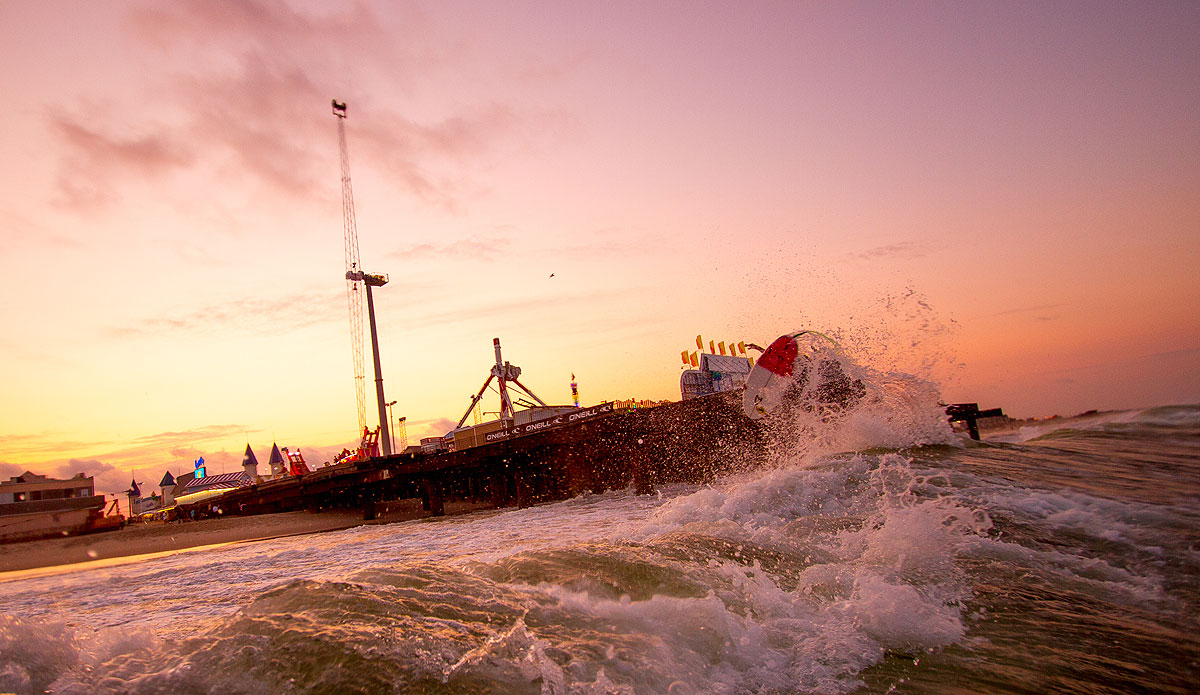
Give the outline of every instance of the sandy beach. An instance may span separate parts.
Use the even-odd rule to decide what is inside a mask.
[[[379,507],[377,519],[364,522],[361,510],[342,510],[316,513],[301,511],[249,516],[235,516],[178,523],[155,522],[130,524],[120,530],[75,536],[0,544],[0,573],[107,560],[138,555],[179,551],[202,546],[339,530],[367,524],[384,524],[427,516],[418,500],[403,500]],[[481,509],[487,505],[460,503],[446,503],[446,515],[467,513]]]

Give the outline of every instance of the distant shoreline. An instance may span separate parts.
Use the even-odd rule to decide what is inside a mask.
[[[365,525],[383,524],[419,518],[429,515],[421,507],[419,499],[394,503],[374,520],[364,522],[361,510],[341,510],[315,513],[299,511],[249,516],[233,516],[178,523],[156,522],[131,524],[120,530],[83,535],[0,544],[0,582],[18,578],[5,574],[44,568],[60,567],[143,555],[171,553],[199,547],[340,530]],[[447,515],[472,512],[490,506],[465,503],[446,503]]]

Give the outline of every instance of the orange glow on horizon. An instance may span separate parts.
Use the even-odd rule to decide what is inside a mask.
[[[1072,5],[911,7],[792,3],[683,9],[640,3],[544,6],[519,3],[503,14],[435,4],[421,8],[421,21],[384,2],[342,12],[288,2],[234,17],[203,1],[137,6],[70,1],[63,4],[10,3],[0,8],[4,74],[21,103],[0,135],[6,175],[0,188],[2,305],[0,475],[93,473],[105,493],[205,456],[214,470],[235,469],[246,445],[300,447],[315,466],[358,441],[344,282],[340,167],[331,97],[348,103],[347,132],[363,266],[392,278],[375,292],[384,387],[415,441],[452,428],[494,362],[491,339],[498,336],[525,384],[551,403],[573,402],[564,374],[575,373],[588,402],[678,399],[679,367],[666,360],[695,334],[698,354],[735,349],[692,330],[765,345],[783,332],[809,328],[831,334],[867,364],[935,380],[947,401],[972,401],[1019,416],[1200,401],[1200,234],[1200,52],[1200,5],[1090,5],[1086,24]]]

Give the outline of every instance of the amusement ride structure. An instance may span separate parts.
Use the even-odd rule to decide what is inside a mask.
[[[366,397],[362,317],[363,313],[363,295],[365,290],[368,319],[370,327],[378,410],[378,429],[371,438],[379,442],[385,456],[392,454],[381,370],[379,348],[372,293],[372,287],[381,287],[389,282],[387,275],[365,273],[361,268],[345,128],[347,105],[334,99],[332,103],[332,112],[337,118],[341,167],[347,295],[355,379],[358,425],[366,441],[370,432],[366,417]]]
[[[493,380],[497,380],[500,405],[499,417],[501,421],[512,421],[515,416],[514,404],[509,393],[508,384],[511,383],[536,401],[536,405],[546,408],[551,407],[518,380],[522,369],[502,359],[499,337],[493,341],[496,362],[478,393],[473,397],[470,405],[454,429],[461,428],[483,397],[486,391]],[[531,407],[535,404],[519,400],[516,404]]]

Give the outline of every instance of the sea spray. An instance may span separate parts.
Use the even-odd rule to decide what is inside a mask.
[[[650,547],[679,542],[701,549],[710,563],[724,555],[718,567],[746,572],[750,580],[727,592],[729,606],[744,605],[759,631],[777,638],[754,647],[760,652],[772,643],[773,663],[786,663],[794,683],[818,691],[841,692],[858,686],[857,673],[893,652],[921,653],[957,642],[967,631],[961,615],[971,589],[956,560],[991,528],[987,515],[956,502],[929,494],[905,457],[895,453],[846,457],[832,465],[776,470],[724,491],[708,490],[670,501],[642,529]],[[839,637],[829,651],[794,628],[802,626],[814,635]],[[759,673],[740,683],[770,688],[784,686]],[[718,578],[708,578],[704,584],[722,584]]]
[[[800,331],[792,339],[798,348],[792,372],[787,386],[771,385],[776,403],[761,421],[767,466],[783,468],[801,466],[826,454],[875,448],[900,448],[957,443],[958,439],[949,425],[937,386],[928,379],[894,371],[884,371],[857,361],[846,347],[819,333]],[[742,468],[729,461],[726,469]],[[735,450],[725,454],[736,458],[739,452]]]
[[[0,692],[11,693],[42,693],[60,674],[73,668],[79,663],[80,659],[73,631],[62,622],[53,620],[22,619],[5,611],[0,617]]]

